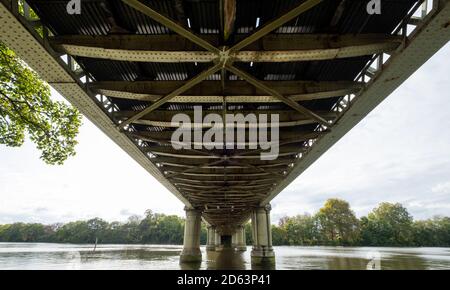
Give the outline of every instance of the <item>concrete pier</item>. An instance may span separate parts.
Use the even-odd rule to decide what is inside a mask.
[[[253,246],[251,254],[251,259],[252,265],[263,265],[268,266],[275,265],[275,255],[272,246],[272,238],[270,218],[270,212],[271,208],[270,204],[265,205],[267,206],[256,208],[252,213],[252,226]]]
[[[235,239],[235,243],[233,247],[238,251],[245,251],[247,250],[246,243],[245,227],[242,225],[240,226],[239,226],[235,234],[233,235]]]
[[[207,229],[207,241],[206,250],[209,251],[215,251],[216,245],[216,228],[213,226],[208,226]]]
[[[216,229],[215,236],[215,249],[216,251],[220,249],[222,246],[221,240],[221,236],[219,232]]]
[[[199,263],[202,259],[202,255],[200,249],[200,243],[201,221],[201,212],[193,209],[185,208],[186,213],[186,217],[184,233],[184,239],[183,250],[180,256],[180,263]]]

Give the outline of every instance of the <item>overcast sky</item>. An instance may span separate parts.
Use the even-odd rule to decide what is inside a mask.
[[[446,46],[313,165],[278,196],[272,203],[272,219],[275,223],[281,216],[316,212],[328,198],[338,197],[349,201],[357,216],[365,215],[383,201],[403,203],[417,220],[438,215],[450,215],[450,132],[446,129],[450,127],[450,44]],[[109,220],[124,220],[132,214],[142,215],[147,208],[160,213],[183,215],[183,204],[168,191],[90,122],[85,118],[79,137],[76,156],[71,158],[62,166],[49,166],[39,159],[39,153],[30,141],[20,148],[10,148],[0,145],[0,223],[23,222],[35,222],[50,223],[99,217]],[[55,91],[54,97],[59,98]]]

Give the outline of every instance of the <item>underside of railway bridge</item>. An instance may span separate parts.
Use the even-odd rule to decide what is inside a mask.
[[[370,1],[356,0],[87,0],[80,1],[80,10],[67,8],[79,1],[0,0],[0,23],[1,41],[11,48],[35,71],[179,199],[185,205],[186,217],[182,262],[200,262],[202,256],[200,248],[200,226],[203,221],[208,225],[207,251],[219,251],[227,247],[240,251],[247,250],[244,225],[251,220],[253,246],[251,255],[253,264],[275,264],[271,237],[270,202],[288,185],[398,87],[450,39],[450,5],[448,0],[381,0],[381,14],[372,14],[367,8]],[[206,149],[194,147],[175,149],[171,137],[178,128],[171,120],[178,114],[194,117],[195,107],[202,107],[202,116],[209,114],[224,116],[232,114],[278,115],[279,134],[276,157],[261,160],[261,148],[251,149],[248,131],[242,143],[244,147]],[[189,126],[189,131],[199,127],[202,134],[210,128],[194,120]],[[123,182],[139,182],[125,172]],[[251,126],[261,129],[261,124],[246,124],[243,129],[250,130]],[[327,182],[325,173],[320,178]]]

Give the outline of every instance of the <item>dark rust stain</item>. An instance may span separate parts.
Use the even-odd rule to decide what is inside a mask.
[[[393,81],[397,79],[399,79],[398,75],[397,77],[390,78],[385,80],[384,82],[388,82]]]

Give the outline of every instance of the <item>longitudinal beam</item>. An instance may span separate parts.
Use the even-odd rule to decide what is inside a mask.
[[[318,122],[311,119],[303,119],[305,120],[300,120],[266,124],[250,124],[246,123],[244,127],[240,124],[236,124],[235,128],[267,128],[274,127],[276,126],[281,128],[286,127],[291,127],[305,125],[314,124]],[[146,125],[150,126],[172,128],[177,128],[181,126],[180,124],[176,124],[171,122],[165,122],[157,120],[145,120],[141,119],[133,122],[136,124]],[[183,126],[189,126],[192,128],[212,128],[212,124],[198,123],[183,123]],[[215,127],[224,127],[220,124],[216,124]]]
[[[231,96],[209,96],[205,95],[197,96],[192,96],[184,95],[175,97],[167,103],[192,103],[196,104],[205,103],[223,103],[224,97],[228,104],[238,103],[277,103],[281,102],[280,100],[268,95],[253,95]],[[314,93],[309,93],[285,96],[295,101],[307,101],[337,97],[353,94],[359,91],[360,87],[355,86],[347,89],[332,90]],[[158,95],[141,94],[107,90],[98,90],[99,93],[106,96],[121,99],[125,99],[149,102],[154,102],[163,96],[156,96]]]
[[[170,178],[181,174],[186,173],[192,172],[206,167],[211,166],[222,163],[224,161],[222,160],[215,160],[217,161],[208,162],[198,166],[191,168],[183,169],[183,170],[178,172],[174,171],[175,172],[171,174],[166,176],[166,178]]]
[[[171,153],[159,151],[155,150],[150,151],[155,155],[159,157],[159,156],[174,157],[180,159],[221,159],[224,157],[220,156],[196,155],[188,154]],[[262,159],[260,155],[240,155],[236,156],[230,156],[227,158],[232,159],[254,159],[258,160]],[[297,153],[287,152],[289,153],[281,153],[276,156],[282,157],[287,156],[293,156]],[[281,158],[278,159],[281,160]],[[160,159],[163,160],[165,159]]]
[[[86,84],[90,89],[101,94],[113,97],[146,101],[155,101],[184,85],[188,81],[135,81],[131,82],[125,81],[100,81]],[[298,101],[304,100],[310,100],[338,94],[349,91],[358,91],[364,87],[364,83],[351,81],[258,81],[266,86],[275,89],[281,94],[294,98]],[[261,96],[269,96],[274,99],[276,99],[265,91],[252,85],[245,81],[225,81],[225,91],[222,90],[220,81],[213,81],[205,80],[170,100],[171,102],[180,101],[179,97],[206,98],[205,100],[212,100],[218,96],[223,101],[223,96],[245,98],[255,99]]]
[[[181,36],[176,34],[162,35],[152,35],[122,34],[120,35],[61,35],[49,37],[48,41],[53,48],[60,53],[64,52],[63,45],[71,45],[77,47],[90,47],[117,50],[144,51],[170,51],[174,52],[189,51],[204,51],[201,47],[193,43]],[[403,38],[397,35],[370,33],[365,34],[287,34],[267,35],[245,47],[245,51],[296,51],[334,49],[346,47],[361,47],[384,43],[392,43],[397,44],[401,42]],[[202,35],[202,38],[218,47],[220,43],[218,36],[214,34]],[[238,34],[233,37],[238,40],[245,38]]]
[[[311,131],[306,131],[304,130],[300,131],[296,129],[292,130],[289,127],[285,130],[280,130],[279,135],[279,140],[281,144],[285,140],[297,140],[295,139],[305,140],[304,138],[310,139],[317,138],[320,134],[325,132]],[[149,142],[154,142],[159,140],[169,142],[171,139],[174,131],[151,132],[149,131],[139,131],[127,133],[127,134],[136,138],[140,138],[143,140],[152,140]],[[243,130],[245,134],[245,139],[243,142],[247,143],[250,135],[248,131]],[[223,141],[211,141],[212,144],[223,144]],[[188,129],[187,130],[183,130],[180,132],[189,133],[194,132]],[[231,144],[239,144],[236,140]],[[210,143],[204,142],[205,145]],[[268,135],[270,138],[270,131]],[[264,142],[259,142],[262,144]]]
[[[287,62],[310,61],[356,57],[376,54],[395,50],[401,42],[398,37],[396,42],[390,40],[360,45],[352,45],[333,48],[316,48],[300,50],[242,51],[231,53],[230,56],[234,61],[241,62]],[[178,51],[156,50],[131,50],[120,48],[109,48],[69,44],[62,44],[54,47],[60,52],[75,56],[122,61],[143,62],[174,63],[184,62],[197,63],[205,63],[215,61],[218,57],[216,53],[205,51]]]
[[[224,185],[222,184],[229,185],[258,185],[263,184],[272,185],[274,184],[273,179],[260,179],[251,181],[247,180],[227,180],[229,181],[221,180],[199,180],[176,177],[172,179],[176,180],[175,183],[183,182],[197,184],[210,185]]]
[[[269,117],[273,114],[279,115],[279,127],[287,127],[303,125],[316,123],[317,121],[309,117],[298,114],[298,112],[293,110],[261,110],[257,111],[245,110],[231,110],[226,113],[233,114],[244,114],[242,115],[254,114],[258,120],[264,115]],[[139,120],[134,121],[133,123],[137,124],[177,128],[180,124],[172,124],[172,118],[177,114],[182,113],[194,118],[195,112],[191,110],[168,111],[162,110],[157,110],[149,114],[144,116]],[[271,127],[275,125],[275,123],[261,124],[263,125],[246,123],[244,124],[235,124],[235,128],[240,128]],[[113,114],[116,120],[126,119],[134,115],[136,111],[120,111]],[[335,119],[337,115],[336,112],[320,111],[316,111],[315,114],[319,115],[323,118],[329,120]],[[198,123],[190,123],[191,128],[210,128],[208,124]],[[216,110],[211,110],[202,112],[205,114],[220,114],[220,111]],[[216,124],[217,127],[222,125]]]

